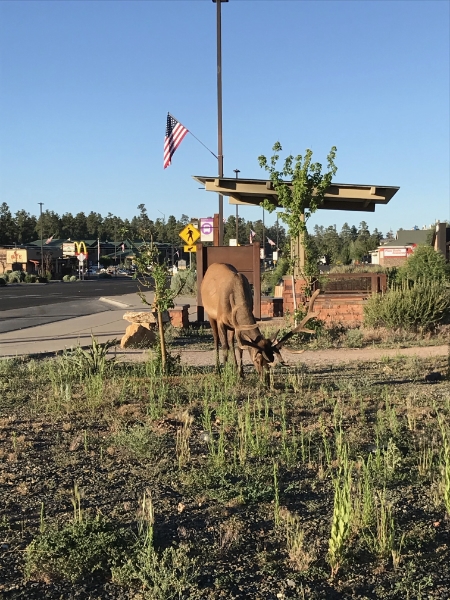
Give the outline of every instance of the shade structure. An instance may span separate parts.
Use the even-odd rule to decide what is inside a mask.
[[[332,183],[325,195],[324,201],[318,209],[353,211],[374,212],[377,204],[386,205],[400,188],[395,186]],[[229,203],[234,205],[259,206],[266,198],[277,206],[278,202],[278,195],[274,188],[273,184],[270,180],[225,178],[202,176],[192,176],[195,180],[204,186],[206,191],[215,192],[229,197]]]

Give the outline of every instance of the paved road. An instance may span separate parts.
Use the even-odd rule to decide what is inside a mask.
[[[99,301],[100,297],[132,294],[138,289],[136,281],[129,278],[120,278],[116,280],[94,280],[82,282],[62,283],[57,282],[44,285],[32,284],[12,285],[0,288],[0,333],[4,333],[78,317],[100,313],[114,309],[112,305]]]
[[[3,311],[14,309],[22,309],[45,305],[76,301],[87,298],[93,299],[108,296],[123,295],[137,291],[138,285],[136,281],[130,278],[120,278],[110,280],[106,279],[67,283],[55,282],[43,285],[35,284],[10,285],[0,287],[0,319]]]

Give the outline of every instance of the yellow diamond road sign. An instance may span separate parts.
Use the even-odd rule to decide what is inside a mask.
[[[178,234],[187,245],[193,246],[200,236],[200,231],[191,224],[189,224]]]
[[[194,245],[185,245],[184,248],[184,252],[196,252],[196,246]]]

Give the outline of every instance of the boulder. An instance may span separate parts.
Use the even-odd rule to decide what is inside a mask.
[[[136,347],[134,346],[143,347],[147,347],[153,345],[157,338],[156,334],[150,329],[151,325],[149,324],[132,323],[128,326],[120,344],[121,348]]]
[[[150,311],[143,311],[139,312],[128,312],[123,315],[123,319],[131,323],[146,324],[156,326],[157,324],[157,313]],[[168,313],[166,310],[163,315],[163,323],[167,323],[171,321]]]

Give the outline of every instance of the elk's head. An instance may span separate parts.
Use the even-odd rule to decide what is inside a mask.
[[[280,362],[281,364],[285,364],[280,351],[283,345],[294,335],[301,332],[305,333],[314,334],[316,330],[305,328],[306,322],[318,314],[312,312],[315,300],[319,294],[321,290],[316,290],[311,297],[307,314],[297,326],[277,340],[279,331],[271,338],[264,338],[259,334],[255,340],[249,339],[245,339],[246,336],[241,336],[241,345],[248,347],[255,368],[260,376],[263,377],[265,370],[269,367],[275,366],[276,362]]]
[[[278,346],[274,344],[277,334],[271,339],[259,336],[254,340],[248,340],[243,337],[241,339],[242,346],[244,346],[248,348],[251,358],[256,370],[260,376],[263,376],[265,369],[271,366],[274,366],[277,360],[284,364]]]

